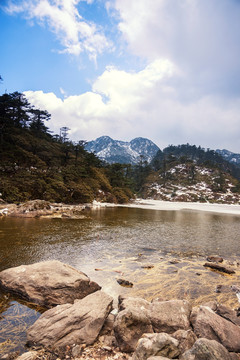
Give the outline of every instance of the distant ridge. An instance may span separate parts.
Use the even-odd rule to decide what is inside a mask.
[[[231,152],[231,151],[225,149],[219,150],[221,149],[217,149],[216,152],[221,155],[224,159],[231,163],[232,163],[236,165],[240,165],[240,154]]]
[[[108,136],[103,136],[89,142],[85,145],[85,149],[89,152],[95,153],[100,159],[105,161],[109,163],[117,163],[138,164],[141,160],[150,163],[160,148],[150,140],[145,138],[139,137],[134,139],[129,142],[126,142],[118,140],[114,140]]]

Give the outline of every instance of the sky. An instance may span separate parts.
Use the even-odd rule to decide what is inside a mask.
[[[0,85],[0,94],[18,91],[24,93],[32,105],[50,113],[52,119],[46,124],[56,135],[64,125],[69,128],[69,138],[74,141],[85,140],[89,141],[101,136],[106,135],[118,140],[128,141],[137,137],[149,138],[162,149],[171,144],[175,145],[189,143],[212,149],[227,149],[240,154],[240,0],[0,0],[0,74],[3,79]]]

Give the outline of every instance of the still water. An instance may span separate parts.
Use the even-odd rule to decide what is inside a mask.
[[[230,290],[230,285],[239,285],[239,267],[236,260],[240,259],[240,216],[193,211],[163,211],[127,208],[120,207],[95,210],[89,213],[85,219],[78,220],[64,219],[34,219],[12,218],[5,217],[0,219],[0,271],[10,267],[51,259],[56,259],[69,264],[86,273],[92,280],[96,281],[102,286],[103,290],[113,296],[116,304],[118,295],[140,296],[149,300],[159,297],[165,300],[173,298],[185,298],[195,304],[214,299],[227,304],[233,307],[238,305],[236,295]],[[22,349],[25,337],[25,330],[39,315],[38,309],[31,309],[24,303],[20,303],[7,294],[0,294],[1,313],[0,322],[0,328],[6,328],[7,332],[0,329],[0,353],[6,351],[14,349]],[[206,260],[206,255],[217,254],[234,263],[235,275],[227,275],[202,267]],[[133,282],[133,288],[122,287],[117,282],[118,277]],[[216,285],[222,285],[222,293],[216,293]],[[18,326],[18,333],[15,325],[19,318],[24,327]]]

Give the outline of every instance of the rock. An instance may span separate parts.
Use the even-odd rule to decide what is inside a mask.
[[[222,263],[223,262],[223,258],[217,255],[211,255],[207,257],[207,261],[212,262],[218,262]]]
[[[30,352],[26,352],[21,355],[22,356],[17,357],[17,359],[15,360],[33,360],[37,359],[39,354],[38,353],[37,351],[28,351]]]
[[[143,311],[150,310],[151,306],[152,306],[150,302],[149,302],[144,299],[136,297],[124,297],[120,295],[119,295],[118,299],[118,303],[119,311],[126,309],[133,308],[138,309],[141,311]]]
[[[117,281],[119,284],[119,285],[127,287],[133,287],[133,283],[130,282],[130,281],[122,279],[117,279]]]
[[[231,269],[224,266],[213,263],[206,263],[202,266],[207,267],[209,267],[215,270],[229,274],[234,274],[235,272],[235,271]]]
[[[231,360],[240,360],[240,354],[234,353],[230,353]]]
[[[185,352],[185,351],[189,349],[193,346],[197,339],[197,338],[193,331],[189,329],[190,330],[178,330],[174,333],[172,334],[172,338],[173,337],[179,341],[179,345],[178,347],[180,351],[181,354]]]
[[[104,323],[103,327],[101,331],[101,335],[105,335],[110,334],[112,333],[115,319],[115,314],[114,316],[111,312],[106,319]]]
[[[203,306],[200,306],[193,308],[190,319],[194,329],[195,334],[199,337],[206,338],[210,340],[215,340],[219,342],[230,351],[235,352],[240,352],[240,327],[225,319],[213,312],[210,308]]]
[[[69,304],[59,305],[43,313],[40,317],[29,329],[27,333],[28,345],[42,345],[46,347],[61,349],[66,346],[81,344],[91,345],[97,338],[106,318],[111,311],[113,299],[100,290],[80,300],[75,300],[73,305]]]
[[[218,305],[216,311],[216,313],[227,320],[231,321],[234,324],[240,326],[240,319],[237,315],[237,313],[233,310],[223,305]]]
[[[231,357],[229,353],[225,347],[216,341],[203,338],[197,340],[192,348],[184,353],[180,358],[182,360],[231,360]]]
[[[8,269],[0,272],[0,288],[12,293],[28,301],[47,307],[51,307],[60,304],[69,303],[73,303],[75,299],[81,299],[90,294],[100,289],[100,287],[97,283],[90,281],[87,275],[68,265],[55,260],[51,260],[30,265],[24,265],[17,267]]]
[[[236,293],[240,293],[240,287],[235,285],[232,285],[231,287],[232,288],[230,289]]]
[[[178,347],[179,344],[177,340],[165,333],[160,333],[156,334],[144,334],[142,338],[138,341],[136,349],[133,355],[132,360],[146,360],[152,356],[160,356],[170,358],[170,359],[175,358],[180,354]]]
[[[150,315],[149,315],[155,332],[161,332],[172,333],[180,329],[187,330],[190,328],[190,324],[189,317],[190,319],[191,306],[189,302],[185,300],[178,300],[160,301],[154,300],[152,304],[151,303]]]
[[[148,360],[168,360],[170,359],[165,357],[159,356],[152,356],[147,359]]]
[[[117,315],[114,325],[114,331],[117,342],[119,347],[121,351],[127,352],[131,352],[135,350],[137,342],[142,335],[147,332],[152,334],[153,330],[150,319],[144,311],[140,311],[136,308],[130,308],[122,311]]]
[[[222,285],[220,284],[216,286],[215,292],[217,293],[221,293]]]
[[[154,268],[154,265],[150,264],[144,264],[146,265],[142,265],[141,268],[146,269],[150,269]]]
[[[143,333],[162,332],[172,333],[180,329],[187,330],[190,328],[190,321],[189,321],[191,309],[190,304],[184,300],[177,300],[163,301],[155,300],[151,303],[143,299],[131,297],[127,298],[120,296],[119,299],[119,308],[120,312],[117,316],[114,326],[115,335],[121,350],[127,352],[134,351],[137,341],[141,337]]]

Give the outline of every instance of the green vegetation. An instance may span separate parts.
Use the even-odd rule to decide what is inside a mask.
[[[22,202],[35,199],[41,199],[53,202],[76,203],[84,203],[96,200],[124,203],[129,201],[133,196],[129,181],[126,177],[124,171],[115,164],[106,166],[94,155],[85,151],[83,140],[76,143],[67,140],[66,134],[67,128],[63,128],[62,136],[51,135],[45,123],[50,119],[50,115],[46,110],[35,109],[27,100],[23,94],[16,92],[10,94],[3,94],[0,98],[0,189],[2,199],[8,202]]]
[[[84,148],[85,142],[81,141],[74,143],[67,138],[68,127],[60,128],[60,136],[51,134],[46,125],[51,116],[47,111],[34,108],[21,93],[15,92],[10,94],[3,94],[0,99],[0,192],[3,200],[16,203],[30,200],[39,199],[55,202],[73,203],[86,203],[94,200],[119,203],[125,203],[134,197],[133,193],[143,196],[151,196],[151,189],[153,183],[163,187],[171,187],[172,198],[176,198],[176,191],[173,186],[191,186],[204,180],[214,193],[228,192],[228,184],[231,183],[231,193],[240,194],[240,167],[230,163],[215,151],[190,145],[169,146],[162,151],[160,149],[150,165],[141,156],[138,165],[122,164],[116,163],[111,165],[104,163],[92,153],[88,153]],[[211,176],[206,179],[199,173],[200,167],[209,169]],[[184,177],[177,167],[184,163]]]

